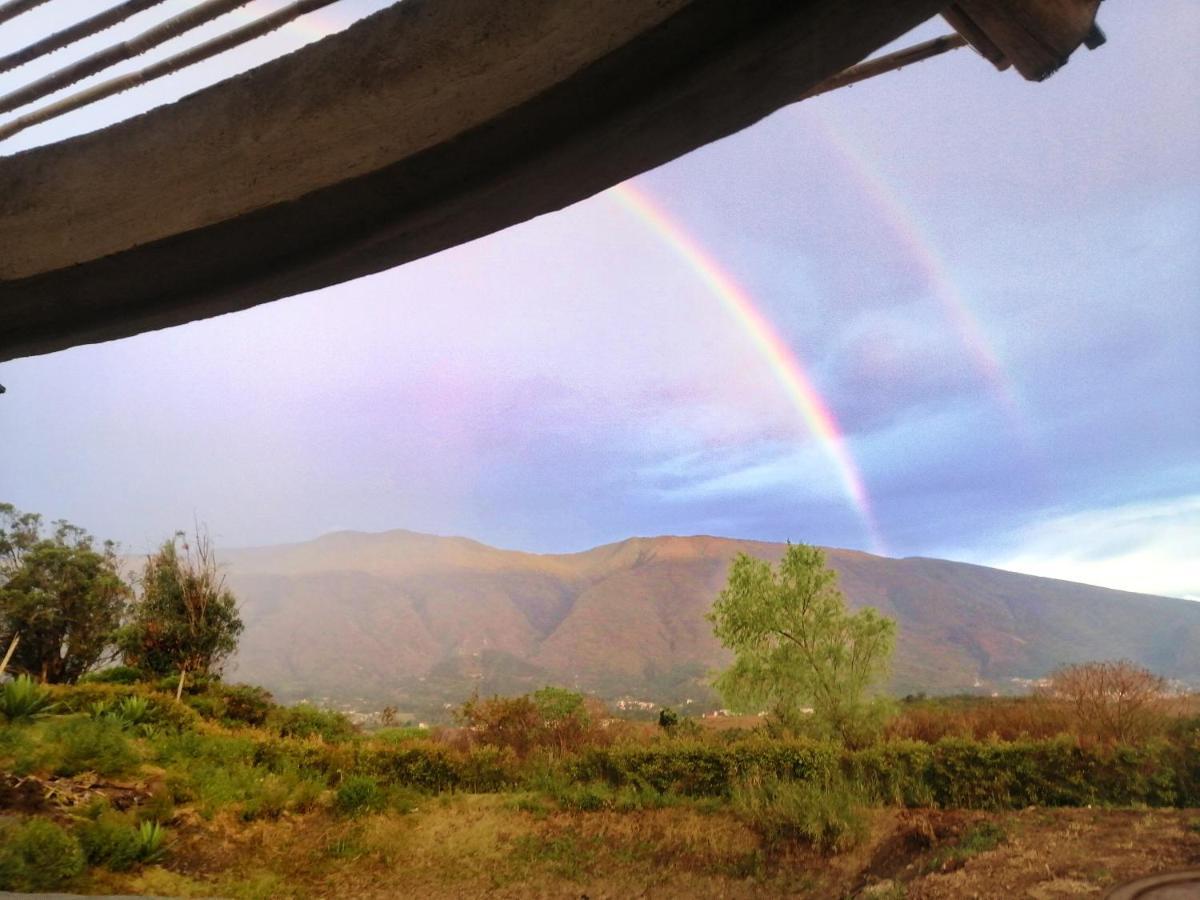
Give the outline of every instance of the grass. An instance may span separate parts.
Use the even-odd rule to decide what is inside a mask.
[[[383,881],[404,895],[569,894],[601,881],[613,896],[669,885],[669,892],[696,896],[820,892],[868,853],[886,804],[978,808],[1080,803],[1100,789],[1114,792],[1115,803],[1196,804],[1196,747],[1191,739],[1107,751],[1070,741],[891,740],[855,753],[811,741],[772,739],[755,730],[670,736],[655,728],[616,728],[596,745],[565,751],[547,746],[526,751],[474,742],[471,732],[391,729],[373,735],[354,733],[342,717],[308,707],[277,708],[255,688],[199,687],[182,704],[145,686],[101,683],[46,692],[55,705],[0,725],[0,775],[53,789],[54,797],[101,797],[82,806],[37,808],[36,789],[16,822],[1,826],[0,886],[39,883],[43,889],[184,896],[283,897],[319,893],[370,894]],[[954,867],[1005,842],[1005,828],[975,816],[972,827],[917,853],[913,877]],[[1176,817],[1179,830],[1200,835],[1200,821]],[[950,706],[946,716],[963,717],[963,706]]]
[[[806,841],[826,854],[848,851],[862,843],[869,831],[868,799],[861,790],[839,777],[810,781],[783,780],[773,776],[757,776],[746,780],[734,791],[733,806],[745,821],[772,842],[797,839]]]
[[[1007,840],[1008,836],[1005,829],[993,822],[983,822],[970,829],[955,843],[943,848],[939,848],[925,864],[925,871],[930,872],[947,871],[958,867],[971,858],[985,852],[995,849]]]

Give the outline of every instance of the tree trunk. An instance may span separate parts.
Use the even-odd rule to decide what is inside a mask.
[[[181,666],[179,681],[176,694],[176,702],[181,702],[182,693],[184,688],[186,673],[186,668]]]
[[[19,633],[14,633],[7,651],[0,664],[0,676],[2,676],[16,649],[20,637]]]

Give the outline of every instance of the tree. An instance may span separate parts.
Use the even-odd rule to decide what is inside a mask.
[[[244,628],[233,593],[225,586],[208,535],[197,532],[192,546],[183,533],[179,532],[148,557],[139,581],[140,593],[133,605],[129,623],[121,632],[120,644],[126,663],[159,675],[179,674],[181,691],[185,675],[219,674],[226,660],[236,650],[238,638]]]
[[[0,504],[0,648],[8,648],[18,638],[10,663],[15,671],[26,672],[48,682],[73,682],[112,655],[115,635],[131,591],[121,576],[114,543],[106,542],[97,549],[93,537],[82,529],[62,520],[55,522],[51,533],[44,535],[38,514],[22,513],[9,504]]]
[[[1128,660],[1091,662],[1060,667],[1049,676],[1049,685],[1039,691],[1043,697],[1064,702],[1072,712],[1077,734],[1094,734],[1102,740],[1110,742],[1133,742],[1145,739],[1162,730],[1167,718],[1163,709],[1168,690],[1166,679]]]
[[[714,685],[730,707],[746,711],[770,707],[784,726],[795,729],[805,718],[805,707],[813,710],[807,720],[820,730],[850,742],[859,742],[881,723],[887,702],[867,697],[869,688],[886,673],[895,638],[895,622],[868,608],[851,615],[836,584],[836,573],[827,568],[822,550],[802,544],[789,546],[777,571],[767,562],[740,553],[732,564],[726,585],[708,616],[717,638],[736,655],[733,665],[718,676]]]

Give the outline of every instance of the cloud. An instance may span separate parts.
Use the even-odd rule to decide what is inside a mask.
[[[1092,509],[1062,515],[1025,527],[1013,537],[1014,550],[993,560],[990,564],[1009,570],[1133,591],[1200,600],[1200,493],[1169,500],[1128,504],[1110,508]]]

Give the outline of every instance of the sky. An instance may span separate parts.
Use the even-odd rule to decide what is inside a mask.
[[[1200,7],[1191,0],[1126,0],[1101,6],[1107,45],[1078,54],[1048,82],[1032,85],[964,50],[786,108],[745,130],[566,209],[381,274],[223,317],[0,365],[0,500],[78,524],[141,553],[177,529],[204,522],[220,548],[306,540],[330,531],[406,528],[539,552],[571,552],[635,535],[711,534],[961,560],[1118,588],[1200,599],[1200,61]],[[338,29],[387,3],[344,0],[270,38],[0,143],[3,155],[80,133],[169,101]],[[57,0],[0,27],[0,54],[70,22],[73,0]],[[0,76],[0,93],[155,22],[163,11],[144,14],[80,48]],[[123,69],[135,68],[283,4],[260,1]],[[935,21],[898,42],[912,43],[948,30]]]

